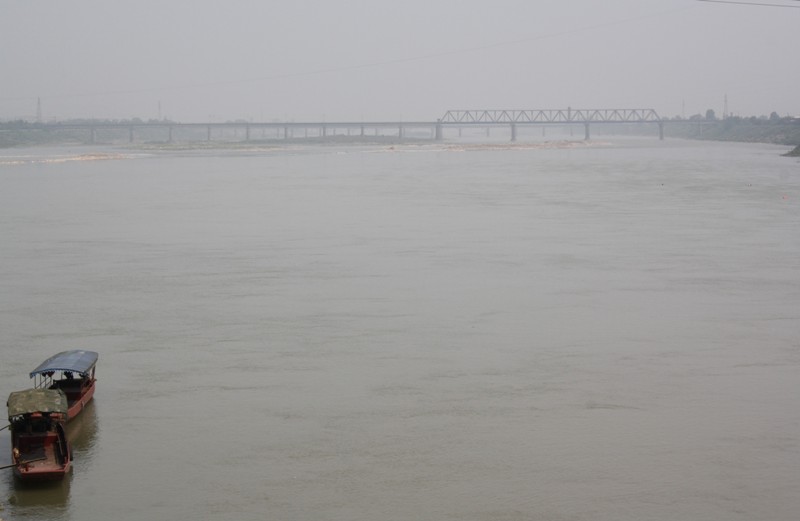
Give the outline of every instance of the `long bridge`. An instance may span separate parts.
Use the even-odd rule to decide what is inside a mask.
[[[510,138],[512,142],[517,140],[519,128],[527,126],[583,126],[585,139],[589,141],[591,124],[657,124],[660,139],[664,140],[664,122],[653,109],[568,109],[515,110],[451,110],[435,121],[321,122],[251,122],[242,121],[228,122],[182,123],[169,121],[75,122],[30,124],[24,130],[61,131],[84,131],[88,133],[89,143],[96,143],[99,131],[127,131],[129,142],[133,143],[145,130],[163,129],[164,141],[173,142],[177,130],[190,131],[196,141],[200,135],[208,142],[232,132],[237,140],[250,141],[259,137],[265,139],[269,130],[271,139],[313,138],[324,139],[339,135],[355,136],[382,135],[390,134],[403,139],[413,132],[424,132],[437,141],[444,139],[444,130],[450,128],[487,128],[505,127],[510,129]]]

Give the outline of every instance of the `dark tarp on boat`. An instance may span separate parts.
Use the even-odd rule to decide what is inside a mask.
[[[67,371],[82,374],[86,374],[96,363],[98,359],[98,352],[79,350],[72,350],[59,353],[51,357],[42,363],[30,373],[30,379],[38,374],[56,371]]]
[[[66,415],[68,411],[68,405],[67,398],[64,392],[60,390],[42,389],[28,389],[28,390],[13,392],[10,394],[7,402],[9,419],[18,416],[37,412],[46,413],[61,413]]]

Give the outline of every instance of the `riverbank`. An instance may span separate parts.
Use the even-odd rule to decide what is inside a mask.
[[[205,137],[200,135],[184,137],[171,141],[165,136],[152,129],[139,130],[140,135],[136,142],[132,143],[127,132],[119,129],[109,130],[100,138],[92,142],[91,137],[88,133],[73,129],[44,129],[33,127],[21,129],[0,129],[0,148],[58,145],[87,145],[91,144],[125,146],[142,149],[177,150],[206,148],[210,149],[227,148],[278,147],[297,144],[311,145],[376,144],[386,145],[416,143],[431,143],[432,139],[416,136],[378,135],[364,136],[333,135],[322,137],[290,137],[262,138],[249,140],[232,138],[208,141]]]
[[[785,154],[784,155],[784,156],[789,157],[800,157],[800,145],[796,147],[791,151]]]
[[[697,140],[725,141],[763,143],[796,146],[800,145],[800,122],[794,120],[766,121],[757,120],[753,121],[733,118],[720,121],[665,121],[665,136]]]

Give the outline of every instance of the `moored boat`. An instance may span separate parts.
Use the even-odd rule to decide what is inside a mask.
[[[15,476],[25,481],[61,480],[71,468],[72,456],[64,427],[68,406],[68,402],[65,394],[62,390],[42,389],[31,389],[11,393],[7,402],[12,448],[12,466]]]
[[[72,350],[59,353],[46,360],[30,373],[30,378],[34,379],[34,388],[43,389],[62,390],[66,396],[68,403],[67,420],[71,419],[81,412],[94,395],[96,383],[95,373],[97,360],[99,356],[97,352],[82,350]]]

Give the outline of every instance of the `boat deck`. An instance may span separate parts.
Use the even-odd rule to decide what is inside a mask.
[[[42,457],[46,456],[50,457],[55,455],[54,449],[58,443],[58,436],[54,433],[23,435],[18,437],[18,445],[23,461]]]
[[[70,380],[66,379],[57,381],[49,388],[54,389],[60,389],[64,391],[68,399],[71,403],[81,398],[84,380],[82,379],[74,379]]]
[[[15,472],[21,479],[42,480],[61,479],[69,467],[69,460],[64,460],[64,456],[59,449],[58,437],[52,433],[47,435],[21,436],[19,440],[20,460],[24,464],[15,468]]]
[[[32,470],[40,470],[58,468],[62,465],[58,465],[54,443],[46,446],[41,446],[32,448],[24,453],[21,458],[22,461],[31,461],[27,465],[28,468]]]

